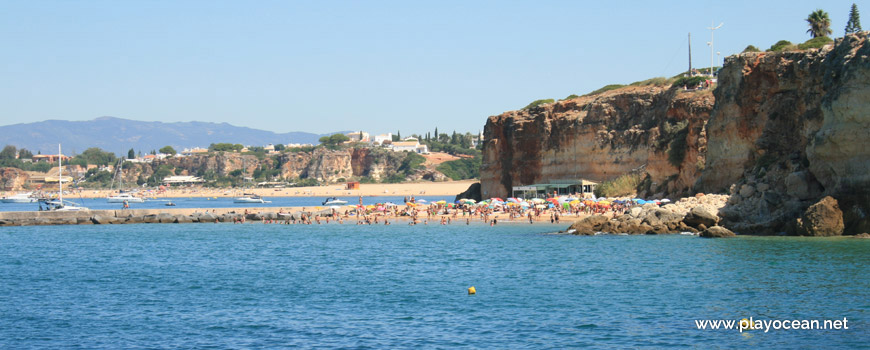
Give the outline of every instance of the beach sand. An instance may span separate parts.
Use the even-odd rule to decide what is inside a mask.
[[[400,183],[394,184],[360,184],[359,190],[347,190],[344,183],[325,186],[307,187],[268,188],[234,189],[221,189],[198,187],[170,187],[163,193],[159,194],[155,191],[143,193],[145,197],[173,198],[178,197],[234,197],[239,196],[243,193],[253,193],[265,197],[328,197],[335,196],[339,197],[356,196],[408,196],[412,195],[443,196],[447,199],[451,199],[456,195],[466,190],[476,180],[465,180],[461,181],[433,182]],[[118,191],[81,189],[81,198],[100,198],[108,196]]]

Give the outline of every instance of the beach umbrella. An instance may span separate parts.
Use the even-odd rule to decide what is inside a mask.
[[[532,205],[527,202],[523,202],[519,204],[521,205],[519,206],[526,208],[524,207],[529,207]]]
[[[546,209],[547,207],[548,206],[543,204],[539,204],[535,206],[535,208],[542,209]]]
[[[379,211],[384,211],[385,209],[385,207],[383,206],[379,206],[375,209]]]
[[[671,200],[666,198],[667,199],[662,199],[661,201],[662,203],[666,203],[671,202]]]
[[[543,199],[539,198],[533,198],[528,202],[535,203],[542,203],[547,202]]]
[[[577,199],[573,199],[575,200],[570,201],[569,204],[574,205],[580,204],[581,202]]]
[[[491,201],[498,201],[503,202],[503,200],[502,199],[497,197],[490,198]]]
[[[508,202],[516,203],[520,203],[522,201],[517,198],[513,197],[507,199]]]
[[[448,203],[444,200],[440,200],[435,202],[437,204],[442,204],[440,205],[446,204]]]
[[[421,203],[426,203],[428,202],[424,199],[419,199],[417,200],[416,201],[416,202]]]

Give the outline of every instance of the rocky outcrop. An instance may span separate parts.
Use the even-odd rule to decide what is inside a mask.
[[[704,126],[713,106],[712,94],[708,91],[690,92],[664,87],[645,86],[624,88],[599,94],[560,101],[523,110],[508,112],[488,118],[484,131],[485,140],[481,178],[483,197],[507,197],[512,186],[527,185],[557,179],[587,179],[595,181],[605,181],[632,171],[642,171],[649,178],[649,193],[688,193],[699,175],[704,163],[705,143]]]
[[[29,176],[25,171],[15,168],[3,167],[5,168],[0,168],[0,188],[4,191],[17,191],[25,189]]]
[[[631,208],[627,213],[611,219],[604,215],[593,215],[577,221],[570,227],[568,232],[577,235],[593,235],[599,232],[637,234],[663,234],[687,232],[695,233],[708,229],[707,223],[712,228],[719,219],[714,213],[718,212],[726,203],[729,197],[721,195],[707,195],[701,196],[684,198],[674,203],[661,206],[652,204]]]
[[[459,194],[455,197],[454,201],[462,199],[472,199],[478,202],[482,200],[481,193],[481,186],[479,182],[474,182],[476,183],[471,184],[467,190]]]
[[[842,235],[844,229],[843,214],[839,207],[838,202],[830,196],[828,196],[809,207],[801,217],[796,220],[796,230],[799,235],[810,236],[837,236]]]
[[[736,235],[731,231],[726,228],[719,226],[715,226],[704,230],[699,235],[700,237],[709,238],[724,238],[735,237]]]
[[[723,225],[736,230],[762,233],[795,232],[793,223],[809,206],[825,196],[832,196],[847,210],[843,213],[845,232],[853,234],[867,231],[870,226],[867,216],[870,211],[870,151],[867,147],[867,131],[870,127],[870,51],[865,32],[836,40],[835,45],[818,50],[776,53],[747,53],[728,57],[719,77],[719,87],[715,90],[716,104],[707,127],[707,164],[696,188],[709,192],[730,192],[732,197],[727,208],[722,211]]]

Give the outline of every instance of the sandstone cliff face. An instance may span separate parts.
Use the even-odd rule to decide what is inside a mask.
[[[25,171],[15,168],[0,168],[0,190],[7,191],[17,191],[24,190],[30,176]]]
[[[576,179],[581,178],[597,181],[609,180],[632,171],[643,171],[652,183],[650,193],[688,193],[698,177],[703,166],[706,144],[704,128],[713,106],[713,97],[709,91],[688,92],[660,87],[648,86],[623,88],[597,95],[556,102],[527,110],[513,111],[489,118],[484,129],[485,142],[481,172],[482,197],[508,197],[512,186],[526,185],[556,179]],[[674,163],[670,162],[668,148],[675,144],[684,147]]]
[[[728,206],[720,214],[724,216],[726,224],[738,231],[763,233],[768,232],[793,231],[792,222],[806,208],[827,194],[842,202],[847,232],[866,228],[870,196],[870,143],[867,138],[870,121],[870,49],[864,34],[838,39],[833,47],[803,52],[765,53],[748,53],[727,58],[715,93],[716,104],[707,127],[708,143],[706,168],[698,182],[698,189],[710,192],[730,191],[733,195]]]

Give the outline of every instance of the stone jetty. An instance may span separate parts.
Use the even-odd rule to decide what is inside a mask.
[[[73,212],[30,211],[8,212],[0,212],[0,226],[66,225],[115,224],[166,223],[201,223],[232,222],[243,218],[248,221],[300,219],[301,215],[326,217],[332,215],[330,210],[312,211],[304,211],[299,210],[283,213],[276,212],[274,208],[223,208],[201,209],[140,209],[118,210],[92,210]]]

